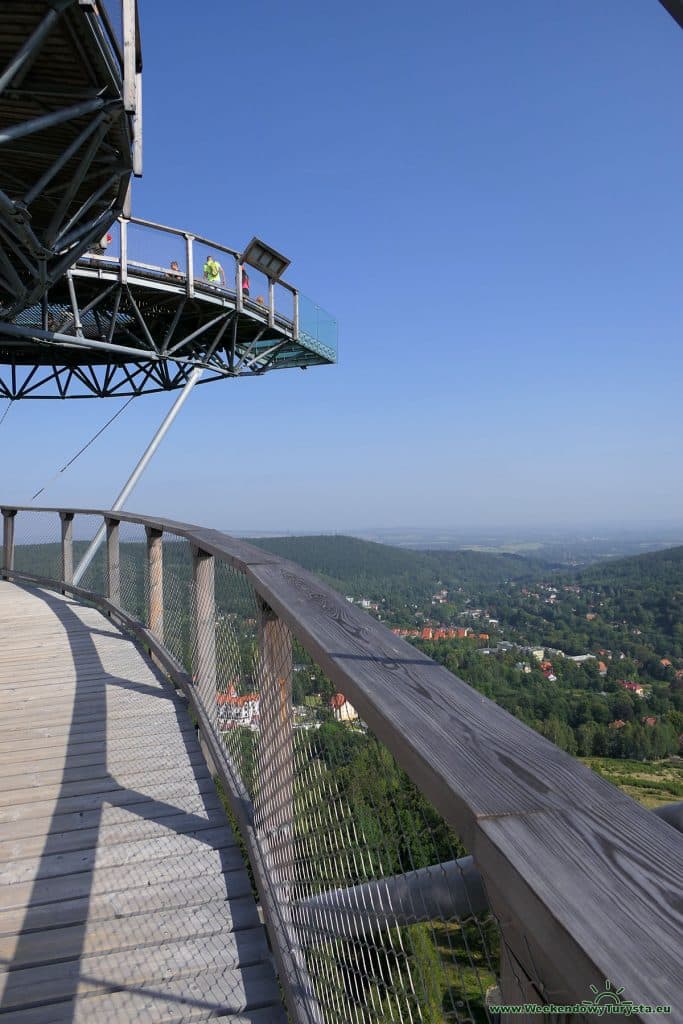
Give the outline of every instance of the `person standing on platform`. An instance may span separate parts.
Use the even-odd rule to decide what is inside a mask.
[[[217,286],[221,285],[225,287],[226,280],[224,271],[221,264],[210,255],[208,255],[203,268],[203,275],[206,281],[210,284]]]
[[[250,283],[246,268],[244,264],[242,264],[242,294],[243,298],[249,298],[250,292]]]
[[[108,246],[112,243],[112,234],[107,232],[101,238],[98,244],[92,247],[92,251],[97,255],[104,255]]]

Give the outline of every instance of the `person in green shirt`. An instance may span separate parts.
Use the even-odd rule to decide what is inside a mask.
[[[212,256],[208,254],[203,269],[203,275],[206,281],[211,284],[217,286],[221,283],[224,287],[226,282],[224,271],[220,263]]]

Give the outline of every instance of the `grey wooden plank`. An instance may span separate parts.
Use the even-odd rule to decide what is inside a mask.
[[[43,834],[21,839],[13,838],[0,842],[0,880],[2,876],[2,864],[22,859],[41,857],[48,850],[50,856],[74,851],[100,849],[106,846],[122,845],[141,840],[175,836],[179,834],[195,836],[216,828],[229,828],[219,804],[209,817],[202,818],[198,815],[188,814],[180,812],[175,815],[150,819],[138,818],[107,827],[82,828],[62,833],[55,830],[52,822],[47,823]]]
[[[121,919],[111,919],[94,922],[89,918],[86,928],[81,924],[51,928],[22,935],[19,943],[16,935],[0,936],[0,964],[10,965],[13,971],[23,967],[53,964],[90,955],[119,952],[125,950],[171,942],[258,928],[260,924],[254,901],[242,901],[237,918],[231,911],[228,903],[217,901],[173,909],[156,908],[152,911]]]
[[[220,826],[186,834],[166,833],[155,837],[61,853],[52,853],[50,847],[50,836],[46,840],[46,851],[37,856],[5,861],[0,866],[0,889],[36,879],[45,879],[92,870],[99,872],[112,866],[144,863],[171,855],[178,856],[191,856],[197,850],[207,846],[213,850],[235,845],[236,839],[226,822]]]
[[[198,813],[187,812],[178,808],[169,808],[168,813],[140,816],[128,815],[125,820],[120,820],[113,824],[100,824],[101,813],[91,814],[91,827],[78,827],[65,831],[59,831],[59,821],[44,819],[41,832],[30,836],[18,837],[16,833],[5,839],[0,838],[0,870],[3,861],[40,856],[48,846],[50,854],[122,844],[141,839],[180,833],[194,835],[198,832],[217,827],[228,827],[221,804],[217,799],[209,811],[204,807],[198,807]]]
[[[153,756],[157,753],[174,752],[180,755],[197,744],[191,730],[181,733],[179,729],[175,734],[160,736],[158,730],[150,728],[136,735],[134,742],[130,742],[127,734],[110,736],[109,741],[103,740],[97,743],[77,744],[62,741],[59,748],[24,750],[7,751],[0,755],[0,765],[7,774],[11,774],[15,765],[29,764],[38,772],[54,770],[61,764],[70,768],[75,768],[89,765],[106,764],[111,768],[120,763],[126,764],[139,759],[143,749]]]
[[[224,874],[212,873],[167,879],[161,882],[111,893],[98,893],[52,903],[31,905],[29,913],[25,907],[0,910],[0,935],[19,935],[88,922],[88,926],[96,922],[133,917],[141,913],[190,907],[210,903],[223,903],[236,918],[238,927],[255,925],[252,915],[257,915],[256,905],[251,894],[251,885],[244,867],[240,866]]]
[[[47,692],[20,687],[0,695],[0,708],[4,715],[31,716],[40,708],[44,717],[46,701],[57,710],[72,707],[74,698],[78,696],[79,703],[88,707],[99,704],[106,698],[107,704],[129,702],[133,700],[137,703],[148,700],[151,695],[159,702],[180,703],[170,688],[158,688],[149,680],[125,677],[121,675],[112,676],[103,672],[100,683],[89,688],[70,681],[61,685],[53,676],[53,687]]]
[[[0,745],[0,764],[8,764],[22,754],[33,761],[39,761],[68,749],[77,754],[99,751],[108,740],[116,742],[116,750],[139,749],[141,742],[154,731],[155,725],[146,719],[134,721],[128,724],[123,735],[111,729],[92,729],[72,736],[70,726],[66,723],[62,730],[53,729],[41,730],[45,735],[24,736],[13,740],[9,738],[4,739]],[[181,715],[177,724],[176,732],[179,737],[195,736],[195,729],[187,715]]]
[[[244,865],[239,848],[227,841],[224,846],[211,849],[205,846],[184,855],[173,854],[155,860],[149,859],[140,863],[110,867],[106,871],[98,872],[86,871],[9,885],[0,886],[0,906],[6,908],[31,906],[83,897],[91,893],[118,892],[160,883],[166,880],[193,877],[199,872],[214,873],[243,869]]]
[[[37,713],[29,720],[12,719],[14,726],[8,725],[0,731],[0,748],[6,738],[28,737],[37,738],[44,734],[55,733],[68,730],[75,740],[78,736],[89,735],[93,729],[102,729],[104,724],[102,708],[83,710],[76,708],[68,711],[56,711],[51,727],[45,726],[45,717]],[[110,708],[106,718],[107,728],[114,728],[115,723],[120,720],[123,724],[121,728],[126,729],[148,711],[144,705]],[[159,704],[153,713],[158,725],[175,729],[174,722],[186,714],[183,704],[172,704],[165,702]]]
[[[124,1024],[191,1024],[202,1021],[227,1019],[232,1024],[285,1024],[279,994],[270,965],[260,964],[242,969],[238,979],[234,974],[215,970],[199,971],[193,977],[163,978],[127,991],[116,991],[100,996],[90,995],[73,1001],[13,1011],[12,1024]]]
[[[121,782],[104,777],[52,786],[26,787],[0,793],[0,810],[8,805],[11,807],[18,799],[25,803],[48,800],[62,801],[69,797],[78,797],[90,793],[106,794],[128,787],[136,788],[153,784],[156,778],[157,782],[170,781],[175,778],[180,781],[185,780],[191,775],[197,778],[202,778],[208,775],[208,770],[198,761],[195,765],[181,765],[176,769],[163,766],[156,768],[151,764],[125,773],[121,778]]]
[[[10,973],[0,970],[0,991],[4,987],[0,1000],[4,1013],[26,1006],[48,1003],[123,986],[138,988],[157,979],[162,980],[171,971],[174,977],[187,976],[210,970],[224,972],[236,988],[240,987],[238,967],[248,967],[268,960],[268,950],[262,928],[245,930],[165,942],[159,945],[144,946],[119,953],[84,955],[74,960],[17,969]]]
[[[602,987],[605,978],[618,978],[626,997],[638,1004],[683,1006],[683,975],[681,965],[683,926],[683,857],[669,861],[669,832],[679,838],[679,852],[683,855],[683,836],[651,814],[640,836],[633,829],[633,821],[616,806],[609,818],[589,809],[550,812],[521,819],[514,816],[483,820],[474,856],[487,881],[489,896],[495,898],[502,892],[522,948],[528,949],[536,970],[531,981],[544,978],[547,996],[557,1003],[571,1003],[584,999],[592,983]],[[639,844],[647,845],[648,856],[633,855]],[[657,964],[651,974],[641,966],[648,960]],[[632,950],[638,947],[641,957],[634,961]],[[643,925],[657,921],[653,930]]]
[[[75,813],[101,807],[104,802],[115,806],[132,807],[151,799],[167,799],[181,807],[183,798],[198,792],[212,794],[216,792],[214,783],[208,772],[198,777],[196,772],[166,771],[152,780],[143,775],[140,780],[140,790],[136,789],[129,780],[130,787],[112,788],[103,789],[99,787],[88,793],[80,792],[73,796],[62,796],[0,807],[0,827],[13,822],[64,813]]]
[[[136,802],[125,805],[108,804],[102,809],[98,801],[96,808],[58,814],[46,810],[42,815],[0,823],[0,843],[3,849],[10,848],[7,844],[29,841],[43,841],[49,830],[52,839],[80,832],[86,833],[97,827],[103,842],[113,841],[109,836],[115,836],[120,831],[125,837],[140,821],[143,825],[148,822],[162,825],[173,816],[186,814],[204,818],[208,821],[224,819],[223,808],[212,784],[208,784],[206,793],[199,792],[199,787],[189,786],[181,795],[177,803],[145,798],[145,794],[135,794],[142,798]]]
[[[146,750],[140,750],[136,757],[118,760],[113,752],[111,758],[88,761],[83,765],[72,765],[72,760],[67,754],[65,767],[46,769],[42,767],[38,770],[6,775],[3,781],[7,794],[18,794],[27,789],[43,792],[58,787],[62,793],[70,786],[79,786],[81,782],[93,784],[114,774],[121,783],[129,777],[145,773],[149,775],[175,766],[204,765],[204,758],[197,744],[193,744],[191,748],[167,749],[152,747],[148,756]],[[18,796],[18,800],[31,798]],[[16,764],[11,767],[16,771]]]
[[[0,705],[10,713],[23,702],[27,706],[42,701],[49,701],[51,705],[66,704],[70,696],[77,692],[83,698],[104,693],[113,695],[127,683],[139,683],[146,691],[155,693],[161,699],[167,697],[172,699],[174,695],[170,686],[162,686],[154,679],[133,670],[136,666],[123,666],[118,662],[116,673],[109,671],[98,662],[96,667],[86,675],[80,671],[72,674],[67,666],[56,664],[53,659],[49,665],[49,673],[41,680],[24,672],[13,675],[12,680],[0,683]]]

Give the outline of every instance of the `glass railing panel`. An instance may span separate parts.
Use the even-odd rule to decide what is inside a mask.
[[[299,294],[299,341],[303,346],[331,360],[336,361],[337,352],[338,330],[337,319],[308,297]]]

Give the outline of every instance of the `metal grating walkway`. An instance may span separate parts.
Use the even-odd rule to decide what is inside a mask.
[[[0,1018],[17,1024],[200,1021],[281,1024],[285,1019],[266,941],[240,852],[228,825],[182,701],[134,645],[99,612],[48,591],[1,582],[0,591]]]

